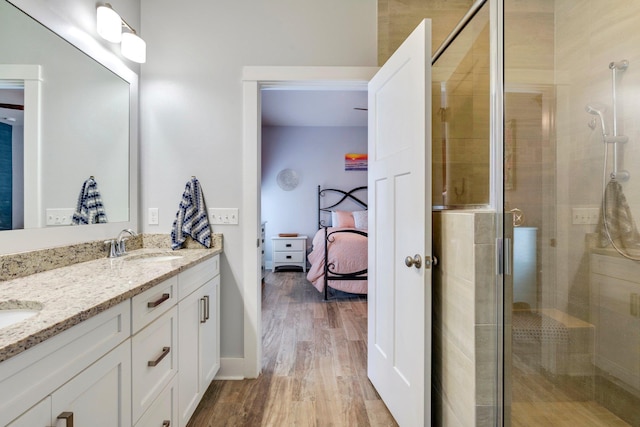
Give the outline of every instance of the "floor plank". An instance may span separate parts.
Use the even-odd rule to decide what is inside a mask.
[[[262,310],[263,344],[263,372],[258,379],[237,381],[213,381],[187,427],[250,426],[364,426],[398,426],[368,379],[366,358],[367,346],[367,301],[365,297],[340,293],[339,298],[326,302],[300,272],[267,273],[263,290]]]

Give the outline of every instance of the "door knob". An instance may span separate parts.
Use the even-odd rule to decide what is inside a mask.
[[[420,255],[416,254],[414,257],[408,256],[405,259],[405,266],[410,267],[415,266],[419,270],[422,266],[422,259]]]

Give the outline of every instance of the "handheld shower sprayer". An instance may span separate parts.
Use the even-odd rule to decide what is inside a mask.
[[[606,106],[599,104],[588,104],[585,108],[586,112],[593,115],[597,115],[600,119],[603,137],[604,139],[608,134],[606,128],[604,117],[604,113],[606,110]]]

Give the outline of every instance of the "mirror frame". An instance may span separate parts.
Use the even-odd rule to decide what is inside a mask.
[[[139,75],[131,69],[118,57],[95,38],[42,4],[27,0],[6,0],[65,40],[130,84],[129,131],[129,221],[79,226],[32,228],[2,231],[0,235],[0,255],[22,252],[97,240],[113,239],[123,228],[130,228],[137,231],[139,227],[138,196],[139,181],[138,177],[139,151]],[[38,147],[41,143],[39,128],[36,143]]]

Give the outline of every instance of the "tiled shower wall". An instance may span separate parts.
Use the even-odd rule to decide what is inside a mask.
[[[435,51],[451,32],[473,4],[473,0],[378,0],[378,64],[382,65],[400,45],[403,41],[424,18],[432,19],[432,51]]]
[[[433,213],[433,234],[434,254],[440,259],[433,271],[433,378],[432,384],[434,426],[495,426],[495,401],[497,377],[496,311],[495,238],[495,213],[488,211],[467,211],[442,211]]]

